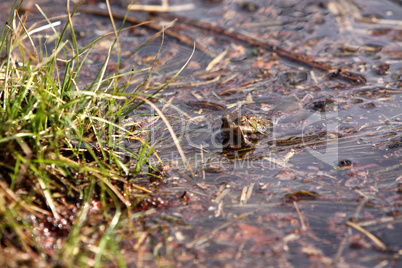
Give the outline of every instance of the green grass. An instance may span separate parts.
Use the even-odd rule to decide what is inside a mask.
[[[14,265],[18,266],[27,261],[24,254],[31,254],[30,266],[40,263],[58,263],[63,266],[100,266],[108,261],[120,266],[126,265],[119,251],[119,243],[123,236],[119,235],[119,228],[123,215],[131,215],[126,208],[134,204],[148,192],[144,187],[135,184],[135,176],[143,172],[147,159],[155,154],[142,133],[123,126],[121,119],[144,102],[137,99],[143,92],[145,81],[129,94],[128,89],[132,75],[140,70],[121,74],[117,68],[114,73],[107,75],[106,70],[113,51],[117,51],[117,66],[120,66],[119,35],[123,29],[114,28],[114,41],[94,80],[90,82],[80,80],[80,72],[93,49],[102,37],[84,47],[78,45],[71,18],[76,13],[76,9],[70,12],[71,16],[60,32],[54,26],[46,30],[55,39],[53,49],[49,50],[35,34],[27,35],[31,30],[38,29],[39,25],[29,27],[11,11],[7,25],[1,33],[0,50],[5,57],[0,62],[0,250],[0,259],[7,259],[7,251],[14,256]],[[138,151],[129,151],[120,145],[126,139],[135,139],[138,143]],[[90,215],[96,215],[98,226],[91,222]],[[130,157],[130,162],[123,162],[122,153]],[[100,207],[100,213],[92,213],[95,205]],[[41,25],[51,25],[49,19],[42,13],[47,22]],[[51,234],[47,237],[44,228],[48,228]],[[155,93],[166,87],[165,83]],[[53,247],[46,249],[47,242]],[[162,34],[158,32],[151,40]],[[152,73],[153,66],[146,71]],[[12,11],[17,8],[17,0]]]

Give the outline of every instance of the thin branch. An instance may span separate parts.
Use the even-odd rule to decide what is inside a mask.
[[[174,38],[192,47],[193,47],[195,42],[188,37],[173,31],[165,29],[164,27],[158,24],[139,19],[130,16],[124,17],[126,16],[113,12],[111,14],[115,19],[119,19],[121,20],[126,19],[126,21],[137,24],[143,24],[142,26],[158,31],[164,30],[165,34]],[[109,17],[110,16],[109,12],[94,8],[83,8],[79,11],[90,14]],[[198,44],[195,44],[196,48],[203,52],[212,57],[215,55],[209,51],[204,47]]]
[[[280,56],[299,63],[319,70],[324,71],[330,72],[333,77],[338,77],[340,78],[356,84],[365,84],[366,80],[364,76],[360,74],[357,74],[346,71],[341,68],[335,68],[328,64],[318,62],[312,57],[307,55],[299,54],[281,48],[278,44],[274,44],[256,37],[250,35],[245,33],[234,32],[232,28],[228,29],[222,27],[215,24],[206,23],[204,22],[176,15],[161,13],[161,16],[168,18],[177,18],[181,22],[186,24],[190,24],[198,27],[204,29],[223,35],[230,37],[249,44],[253,46],[256,46],[264,48],[276,53]]]
[[[359,225],[350,221],[346,221],[346,225],[360,232],[366,236],[376,244],[380,249],[385,250],[387,249],[386,245],[379,239],[374,235]]]

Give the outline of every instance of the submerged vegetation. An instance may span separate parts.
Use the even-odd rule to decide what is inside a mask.
[[[29,27],[25,24],[27,17],[21,17],[17,11],[21,4],[16,1],[1,35],[0,51],[2,56],[0,64],[0,146],[1,153],[0,168],[0,202],[1,266],[19,266],[27,263],[29,267],[38,261],[51,260],[67,266],[85,264],[98,266],[108,260],[124,265],[118,249],[119,237],[116,230],[125,207],[135,206],[152,191],[136,184],[136,177],[147,169],[148,176],[158,176],[158,169],[149,164],[148,157],[158,157],[147,141],[147,133],[133,121],[127,123],[124,119],[147,99],[142,96],[147,79],[134,90],[128,90],[133,73],[144,71],[151,73],[152,68],[124,73],[119,73],[119,33],[125,29],[117,29],[114,23],[114,40],[93,82],[82,81],[81,71],[92,50],[105,35],[82,48],[78,43],[72,19],[79,6],[69,13],[67,22],[60,32],[56,28],[57,23],[52,22],[42,13],[45,19],[45,26],[33,25]],[[112,53],[117,61],[117,68],[107,74],[107,66]],[[128,140],[137,143],[136,150],[127,150],[121,143]],[[47,31],[47,39],[44,43],[40,33]],[[129,215],[133,220],[143,214]],[[152,39],[163,35],[161,30]],[[91,223],[91,217],[96,221],[97,226]],[[49,40],[55,40],[51,46]]]

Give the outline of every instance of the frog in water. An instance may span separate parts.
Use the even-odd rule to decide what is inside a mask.
[[[222,125],[221,129],[224,136],[224,140],[223,145],[230,148],[237,149],[247,147],[252,147],[255,142],[264,137],[269,136],[272,132],[272,121],[263,118],[247,115],[235,113],[228,114],[224,114],[222,117]]]

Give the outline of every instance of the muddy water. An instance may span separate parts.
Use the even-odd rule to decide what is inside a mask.
[[[130,116],[150,130],[152,141],[166,164],[171,166],[165,192],[178,193],[187,192],[188,204],[165,209],[159,213],[185,222],[186,226],[165,222],[168,237],[157,254],[172,264],[241,267],[249,265],[280,267],[362,265],[367,267],[401,265],[401,211],[402,97],[402,7],[399,1],[307,1],[194,1],[195,9],[175,13],[181,16],[216,24],[227,29],[232,28],[241,35],[251,35],[298,55],[305,55],[335,68],[332,72],[313,69],[298,61],[293,61],[272,52],[215,32],[178,21],[172,29],[194,40],[209,52],[196,51],[191,61],[179,78],[155,96],[156,103],[167,116],[179,139],[196,177],[192,179],[183,164],[169,133],[159,118],[144,118],[135,114],[155,112],[145,107]],[[227,113],[241,113],[273,120],[273,134],[258,141],[253,149],[229,150],[222,147],[221,116]],[[183,65],[191,54],[192,48],[167,36],[147,93],[154,92],[152,86],[166,81]],[[155,32],[147,28],[121,34],[121,49],[130,58],[122,64],[122,71],[130,69],[133,63],[137,68],[149,67],[160,45],[160,38],[154,41],[145,49],[133,55],[129,53]],[[76,17],[80,40],[84,43],[112,29],[104,17]],[[367,82],[358,84],[336,77],[339,69],[363,75]],[[88,67],[88,77],[108,46],[106,40],[90,57],[94,64]],[[134,76],[132,84],[133,89],[145,78],[144,73]],[[222,59],[206,71],[213,58],[222,53]],[[183,1],[170,1],[170,5],[179,5]],[[136,12],[135,16],[147,18],[146,14]],[[312,140],[308,138],[320,133],[326,133]],[[173,252],[167,253],[169,247],[175,248]],[[365,235],[356,225],[366,230]],[[370,238],[370,233],[380,241]],[[152,259],[147,264],[156,264]]]
[[[358,85],[343,80],[330,78],[327,73],[308,68],[302,64],[279,57],[267,51],[252,51],[253,47],[230,40],[220,39],[206,32],[202,38],[194,34],[194,38],[217,54],[227,49],[229,54],[214,69],[224,71],[208,78],[196,76],[180,80],[159,95],[161,102],[170,102],[165,108],[165,113],[172,116],[171,122],[181,139],[184,150],[197,176],[194,180],[183,179],[195,188],[188,190],[193,206],[167,212],[187,220],[192,226],[173,231],[185,237],[179,242],[192,252],[182,249],[179,254],[208,265],[233,265],[233,257],[238,265],[309,266],[360,264],[364,266],[400,264],[398,252],[402,245],[398,241],[400,220],[401,132],[401,26],[402,8],[394,2],[388,2],[379,8],[376,2],[357,1],[352,5],[303,1],[292,2],[270,1],[269,5],[255,2],[258,12],[245,11],[235,2],[207,6],[207,19],[201,11],[186,12],[185,16],[213,22],[261,37],[296,53],[304,53],[334,66],[364,75],[367,83]],[[235,151],[222,149],[220,131],[222,114],[230,112],[249,114],[272,120],[274,124],[274,135],[260,140],[254,148]],[[161,143],[161,153],[183,172],[174,146],[167,133]],[[368,238],[354,228],[345,226],[350,220],[375,235],[384,245]],[[193,211],[206,195],[210,202],[202,211]],[[310,142],[307,137],[325,132],[325,136]],[[306,138],[296,143],[278,143],[284,140],[293,141],[298,138]],[[269,22],[279,25],[269,26],[255,26]],[[207,217],[189,216],[200,212]],[[389,220],[389,227],[380,222]],[[206,67],[201,60],[201,71]],[[203,86],[190,86],[202,82]],[[230,12],[236,12],[236,16],[230,16]],[[209,82],[219,76],[218,81]],[[181,189],[180,180],[177,189]]]

